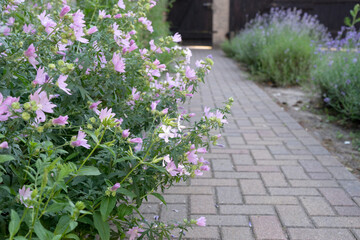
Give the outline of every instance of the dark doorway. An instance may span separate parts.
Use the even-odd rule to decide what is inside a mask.
[[[212,0],[176,0],[173,5],[168,15],[168,20],[170,24],[170,29],[173,33],[178,32],[182,35],[184,45],[212,45]]]

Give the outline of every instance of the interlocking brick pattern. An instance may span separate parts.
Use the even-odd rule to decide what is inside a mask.
[[[188,110],[196,113],[199,118],[204,106],[219,106],[231,95],[235,101],[228,119],[229,123],[222,132],[224,147],[213,147],[204,157],[211,162],[211,172],[190,180],[186,183],[172,187],[166,191],[165,198],[169,203],[166,207],[153,198],[149,198],[149,202],[142,209],[146,216],[159,215],[160,219],[172,222],[180,221],[184,218],[197,218],[204,215],[207,219],[207,227],[196,227],[185,235],[187,239],[212,239],[237,240],[268,239],[327,240],[349,240],[360,239],[360,182],[350,173],[315,139],[253,82],[246,80],[246,76],[233,61],[224,57],[221,51],[198,51],[193,51],[194,59],[200,59],[212,53],[215,63],[214,68],[189,105]]]

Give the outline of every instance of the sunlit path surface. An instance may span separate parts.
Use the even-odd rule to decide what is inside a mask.
[[[188,110],[200,116],[205,106],[220,106],[230,95],[235,99],[232,112],[228,119],[229,123],[222,132],[223,137],[220,142],[225,146],[212,148],[205,158],[211,162],[212,171],[203,176],[193,179],[188,183],[175,186],[166,191],[167,206],[161,205],[153,198],[140,209],[150,219],[159,214],[161,220],[171,222],[181,221],[185,218],[197,218],[204,215],[207,220],[207,227],[196,227],[186,235],[186,239],[222,239],[227,240],[276,239],[337,240],[360,239],[360,182],[350,173],[316,140],[297,123],[289,114],[285,112],[263,91],[251,81],[246,80],[246,75],[240,71],[235,62],[223,56],[223,52],[216,50],[193,50],[193,60],[203,58],[212,53],[215,63],[211,73],[191,102]]]

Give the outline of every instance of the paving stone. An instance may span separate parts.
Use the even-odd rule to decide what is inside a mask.
[[[236,170],[240,172],[278,172],[280,171],[278,167],[276,166],[236,166]]]
[[[317,216],[312,218],[316,225],[316,226],[320,227],[349,228],[360,228],[360,218],[358,217],[317,217]]]
[[[260,165],[283,166],[297,166],[298,164],[296,160],[257,160],[256,163],[256,165]]]
[[[249,221],[248,218],[249,217],[237,215],[191,215],[191,219],[197,219],[202,216],[203,216],[206,218],[206,222],[207,226],[248,226]]]
[[[358,206],[350,207],[336,206],[338,207],[335,207],[336,210],[339,215],[350,216],[360,216],[360,208]]]
[[[342,166],[340,167],[327,167],[328,171],[333,175],[335,179],[346,180],[356,180],[356,177],[351,174],[347,169]]]
[[[360,197],[360,182],[358,181],[339,181],[339,182],[344,189],[350,196],[355,197]]]
[[[207,226],[205,227],[193,227],[193,229],[189,229],[188,233],[187,231],[185,237],[187,239],[199,239],[216,240],[220,239],[220,236],[218,227],[211,227]],[[178,236],[177,233],[177,232],[173,235]]]
[[[298,204],[298,200],[295,197],[291,196],[244,196],[245,202],[247,204],[261,204],[278,205],[285,204],[289,205],[294,204]]]
[[[139,209],[139,211],[143,214],[157,214],[159,211],[159,204],[146,204],[146,203],[142,205]]]
[[[215,172],[214,174],[215,178],[230,179],[259,179],[260,177],[260,175],[256,172]]]
[[[349,230],[345,229],[323,229],[303,228],[288,228],[289,235],[292,240],[307,240],[311,239],[322,240],[355,240],[355,239],[352,235]]]
[[[252,224],[254,228],[256,239],[265,239],[270,240],[274,239],[278,240],[283,239],[287,239],[283,231],[280,223],[277,217],[275,216],[252,216],[251,219]]]
[[[328,216],[335,215],[335,213],[331,207],[326,201],[323,197],[311,197],[305,196],[307,197],[300,197],[300,199],[309,215],[313,216],[320,215]]]
[[[247,204],[245,205],[220,205],[220,213],[223,214],[232,214],[251,215],[275,215],[275,211],[273,206],[265,205],[251,205]]]
[[[305,173],[303,168],[300,166],[281,166],[281,168],[287,179],[309,179],[309,178],[306,173]]]
[[[225,138],[229,144],[233,145],[234,144],[245,144],[245,142],[243,138],[244,137],[239,136],[233,137],[235,136],[229,136],[225,137]]]
[[[323,166],[343,166],[336,158],[332,156],[327,155],[325,156],[316,156],[316,157],[320,162]]]
[[[328,180],[333,179],[333,176],[329,173],[308,173],[308,175],[309,175],[311,179],[318,180]]]
[[[340,188],[320,188],[319,190],[330,203],[331,205],[348,206],[353,206],[356,204],[351,200],[353,199],[349,198],[344,190]]]
[[[309,151],[313,154],[316,155],[329,155],[329,153],[327,149],[321,146],[308,146]]]
[[[338,183],[336,181],[332,180],[289,180],[291,186],[296,187],[338,187]]]
[[[265,183],[265,186],[268,187],[284,187],[288,186],[288,184],[285,179],[283,174],[281,173],[261,173],[262,178]]]
[[[206,186],[199,187],[197,186],[175,186],[171,188],[170,188],[165,191],[168,194],[172,194],[170,193],[177,194],[212,194],[214,193],[214,189],[212,187]]]
[[[266,191],[263,182],[260,180],[255,179],[247,180],[244,179],[240,181],[241,191],[242,189],[242,194],[247,195],[265,195],[266,193]]]
[[[253,165],[254,163],[254,161],[251,155],[232,154],[233,160],[235,165]]]
[[[251,152],[255,160],[272,159],[273,159],[272,155],[270,154],[268,150],[251,150]]]
[[[176,223],[183,222],[183,218],[187,218],[187,205],[183,204],[168,204],[166,205],[162,205],[161,207],[161,211],[160,220],[164,222],[172,223]]]
[[[240,189],[237,187],[216,187],[218,200],[218,204],[240,204],[244,201],[242,201],[242,197],[240,193]]]
[[[284,206],[278,206],[276,207],[280,216],[281,221],[284,226],[291,227],[289,226],[298,227],[311,227],[312,225],[309,218],[307,216],[302,207],[298,206],[288,206],[282,205]]]
[[[248,227],[223,227],[221,228],[222,234],[222,238],[228,240],[252,240],[254,239],[251,229]]]
[[[213,159],[212,161],[211,159],[212,165],[213,172],[214,171],[234,171],[234,167],[232,161],[229,159]]]
[[[305,171],[310,172],[327,172],[327,171],[318,161],[314,161],[300,160],[300,164],[304,167]]]
[[[217,211],[215,207],[215,203],[214,199],[212,195],[191,195],[190,198],[190,203],[191,209],[190,207],[191,214],[216,214]]]
[[[195,179],[191,179],[191,185],[194,186],[237,186],[237,181],[234,179],[207,179],[193,178]]]
[[[288,187],[284,188],[276,187],[272,187],[268,188],[268,192],[269,191],[271,195],[296,196],[318,196],[320,195],[317,189],[315,188],[294,188]]]
[[[268,147],[270,151],[273,155],[288,155],[289,153],[288,149],[285,148],[287,147],[281,146],[270,146]]]

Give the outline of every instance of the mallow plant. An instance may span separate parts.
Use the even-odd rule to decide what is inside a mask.
[[[182,40],[180,34],[149,40],[149,48],[138,48],[138,32],[145,30],[151,32],[155,30],[145,14],[157,4],[151,0],[128,1],[87,1],[92,5],[91,9],[82,9],[82,1],[48,1],[0,0],[1,13],[0,30],[0,239],[18,240],[27,239],[53,240],[58,239],[169,239],[175,227],[182,229],[176,237],[181,238],[184,232],[193,225],[205,226],[207,221],[204,217],[173,224],[162,223],[157,219],[148,222],[143,219],[139,208],[150,194],[164,201],[161,192],[176,182],[200,175],[209,170],[209,164],[203,156],[210,144],[215,144],[220,136],[209,131],[221,127],[227,122],[225,115],[230,109],[232,98],[220,109],[205,108],[202,116],[193,124],[187,123],[195,114],[179,111],[179,106],[193,95],[213,64],[212,56],[196,61],[194,67],[189,67],[191,52],[176,45]],[[172,56],[168,62],[160,62],[164,54]]]

